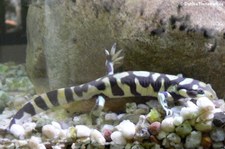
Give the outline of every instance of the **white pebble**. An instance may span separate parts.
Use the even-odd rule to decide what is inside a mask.
[[[225,101],[222,99],[219,99],[211,101],[213,102],[216,108],[220,108],[221,106],[225,105]]]
[[[109,113],[105,114],[105,121],[114,121],[118,119],[117,116],[117,114],[115,113]]]
[[[129,120],[123,120],[120,124],[116,126],[116,129],[119,130],[126,139],[132,139],[134,136],[136,131],[136,127],[134,123],[133,123]]]
[[[28,146],[33,149],[39,149],[39,147],[41,142],[41,138],[33,136],[29,139],[28,144]]]
[[[167,117],[169,118],[165,118],[161,123],[161,129],[166,132],[173,132],[175,128],[174,122],[174,118],[172,117]]]
[[[206,97],[202,97],[198,99],[196,103],[200,110],[207,111],[209,112],[214,110],[215,108],[215,106],[211,100]]]
[[[57,129],[55,126],[48,124],[42,127],[42,131],[43,135],[50,139],[57,138],[58,138],[61,130]]]
[[[26,135],[31,133],[35,128],[36,127],[36,123],[32,122],[28,122],[23,124],[23,128],[25,129],[25,133]]]
[[[50,123],[56,128],[59,129],[61,129],[61,125],[57,122],[54,121]]]
[[[16,148],[22,148],[27,145],[28,141],[27,143],[27,140],[16,140],[15,144]]]
[[[119,145],[125,145],[127,143],[126,140],[120,131],[116,131],[112,133],[111,136],[112,142]]]
[[[214,113],[210,112],[203,112],[205,113],[201,113],[196,120],[196,122],[203,122],[208,120],[212,120],[214,117]]]
[[[39,144],[38,148],[36,149],[46,149],[45,145],[43,144]]]
[[[62,128],[59,134],[59,138],[64,139],[68,137],[68,129],[63,130]]]
[[[173,122],[175,126],[179,126],[180,125],[184,122],[184,118],[181,116],[175,116],[174,118],[174,122]]]
[[[76,128],[77,136],[78,138],[85,137],[89,137],[91,132],[91,129],[84,125],[76,125],[75,128]]]
[[[97,143],[101,145],[105,145],[106,141],[102,134],[97,130],[95,129],[93,129],[90,134],[90,137],[92,141]]]
[[[191,134],[186,137],[185,143],[185,147],[188,148],[195,148],[199,147],[201,142],[202,136],[201,132],[197,131],[192,131]]]
[[[125,115],[126,114],[122,113],[118,115],[117,118],[119,120],[121,120]]]
[[[198,109],[198,106],[194,103],[191,101],[187,101],[186,103],[187,107],[192,108],[196,110]]]
[[[112,125],[106,124],[102,127],[101,132],[105,132],[103,131],[107,130],[113,131],[114,130],[114,126]]]
[[[14,136],[19,138],[22,139],[24,138],[25,134],[25,130],[21,125],[17,124],[13,124],[10,129],[10,131]]]
[[[181,110],[180,114],[183,118],[185,120],[189,119],[193,119],[197,117],[198,115],[198,109],[193,108],[189,107],[183,107]]]

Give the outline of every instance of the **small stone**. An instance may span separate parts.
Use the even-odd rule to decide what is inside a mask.
[[[216,108],[220,108],[221,106],[225,104],[225,101],[222,99],[217,99],[219,100],[214,100],[212,101],[214,104]]]
[[[192,131],[191,134],[186,137],[185,141],[185,145],[183,145],[187,148],[195,148],[199,147],[201,142],[202,136],[201,132],[197,131]]]
[[[192,129],[192,128],[188,121],[185,121],[183,124],[177,127],[176,128],[175,130],[178,135],[183,138],[186,136],[191,133]]]
[[[95,144],[95,142],[99,144],[100,145],[105,145],[106,141],[102,134],[97,130],[95,129],[93,129],[90,134],[91,142],[92,140]]]
[[[207,135],[203,135],[201,142],[201,146],[205,149],[210,149],[212,145],[212,139]]]
[[[111,136],[112,142],[119,145],[125,145],[127,143],[126,140],[123,135],[120,131],[116,131],[112,133]]]
[[[151,142],[153,142],[157,144],[160,144],[159,140],[153,135],[152,134],[149,138]]]
[[[89,137],[91,132],[91,129],[84,125],[77,125],[75,126],[77,135],[75,135],[79,138],[85,137]]]
[[[184,119],[182,116],[175,116],[174,119],[174,125],[177,126],[181,125],[183,123]]]
[[[167,137],[168,140],[172,142],[177,144],[181,142],[181,138],[175,133],[170,133]]]
[[[105,121],[107,122],[111,121],[109,122],[113,122],[117,120],[118,120],[117,114],[115,113],[108,113],[106,114],[105,115]]]
[[[211,111],[200,111],[203,113],[199,113],[201,114],[197,117],[196,122],[202,122],[212,120],[214,116],[214,113]]]
[[[122,114],[118,114],[117,119],[121,121],[126,114],[124,113],[120,113]]]
[[[171,148],[170,143],[170,141],[166,138],[164,138],[162,142],[162,146],[165,148]]]
[[[138,143],[134,143],[132,147],[129,149],[144,149],[143,146]]]
[[[173,132],[175,128],[174,124],[174,120],[173,117],[167,117],[169,118],[165,118],[162,122],[161,125],[161,129],[166,132]]]
[[[152,122],[148,128],[149,132],[154,135],[156,135],[160,132],[160,128],[161,126],[160,122],[153,122],[153,124]]]
[[[42,127],[42,134],[48,138],[51,139],[59,138],[58,137],[60,133],[60,130],[55,127],[55,126],[48,124]]]
[[[32,122],[28,122],[23,124],[23,129],[24,127],[26,136],[32,133],[33,130],[35,130],[36,124],[37,123]]]
[[[110,137],[112,133],[112,131],[108,129],[104,129],[102,132],[104,137],[107,142],[110,142],[111,141],[111,137]]]
[[[210,133],[210,137],[211,137],[213,141],[217,142],[224,141],[225,137],[225,133],[223,129],[221,128],[214,128]]]
[[[224,125],[225,123],[225,114],[223,112],[219,112],[214,114],[213,123],[216,127],[220,127]]]
[[[27,146],[28,143],[27,140],[16,140],[15,144],[16,148],[25,148],[23,147]]]
[[[77,135],[77,131],[75,127],[69,127],[67,135],[68,138],[76,139]]]
[[[55,128],[60,129],[61,129],[61,125],[57,122],[53,121],[51,123]]]
[[[39,149],[41,141],[41,138],[33,136],[29,139],[28,144],[28,146],[33,149]]]
[[[145,103],[150,109],[156,108],[160,107],[160,106],[157,100],[149,100],[149,101]]]
[[[138,104],[137,107],[139,109],[146,109],[144,110],[149,111],[149,107],[145,104]]]
[[[69,137],[67,137],[68,135],[69,129],[61,129],[60,133],[59,134],[59,138],[61,139],[65,139]]]
[[[136,123],[140,120],[139,119],[140,114],[125,114],[120,120],[120,121],[123,120],[129,120],[134,123]]]
[[[169,134],[168,133],[164,131],[160,131],[157,136],[157,139],[161,140],[165,138],[167,138],[165,137]]]
[[[115,127],[118,131],[119,130],[126,139],[133,139],[134,136],[136,131],[136,126],[131,121],[127,120],[123,120],[120,124]]]
[[[114,129],[114,127],[115,126],[106,124],[102,127],[101,131],[103,135],[107,142],[108,142],[112,141],[111,137],[110,137]]]
[[[130,114],[134,112],[137,108],[137,104],[134,102],[130,103],[126,103],[126,113],[130,113]]]
[[[224,145],[224,143],[222,142],[213,142],[212,146],[213,148],[214,149],[223,149]]]
[[[152,109],[151,110],[147,115],[146,118],[150,123],[157,122],[155,121],[161,122],[162,118],[161,119],[161,114],[157,111],[158,110],[154,108]]]
[[[147,114],[149,111],[149,107],[147,105],[143,104],[139,104],[138,103],[137,108],[134,112],[136,114]]]
[[[23,139],[25,135],[25,130],[21,125],[17,124],[13,124],[10,129],[10,131],[14,136],[18,138]]]
[[[198,109],[197,108],[187,107],[183,107],[181,110],[180,114],[183,118],[184,120],[191,119],[195,119],[198,115]]]
[[[206,97],[202,97],[198,99],[196,103],[196,104],[199,108],[200,111],[210,112],[214,110],[215,108],[215,106],[211,100]]]
[[[148,114],[146,113],[150,112],[145,109],[137,109],[132,113],[136,114],[140,114],[138,115],[144,114]]]
[[[103,133],[106,129],[107,130],[113,131],[114,130],[114,126],[112,125],[107,124],[103,125],[103,126],[101,130]]]
[[[73,121],[75,126],[76,125],[88,125],[92,123],[91,117],[87,114],[82,114],[78,116],[74,116]]]
[[[207,132],[211,131],[212,127],[212,121],[206,121],[204,122],[196,123],[194,126],[195,129],[202,132]]]
[[[181,143],[181,138],[175,133],[171,133],[167,136],[167,140],[169,141],[170,146],[174,146],[172,147],[178,146],[176,145]]]

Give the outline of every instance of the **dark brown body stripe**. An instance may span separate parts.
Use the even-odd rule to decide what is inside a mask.
[[[17,112],[17,114],[15,116],[16,119],[19,119],[23,117],[24,112],[25,112],[31,115],[32,116],[36,114],[35,110],[33,106],[29,101],[27,104],[25,104],[23,108],[18,111],[20,112]]]
[[[46,94],[49,99],[49,101],[50,101],[52,105],[57,106],[59,105],[58,98],[57,99],[58,91],[56,90],[52,91],[51,91],[47,93]]]
[[[132,74],[134,73],[130,72],[129,74],[129,76],[122,78],[121,79],[121,83],[124,84],[128,85],[130,88],[130,92],[135,96],[140,96],[142,95],[138,92],[137,91],[136,87],[135,78],[139,78]]]
[[[95,87],[99,90],[105,90],[106,88],[106,87],[103,81],[99,81],[95,83],[93,83],[93,86],[97,86]]]
[[[39,96],[35,98],[34,101],[36,105],[40,108],[45,111],[49,109],[49,108],[42,97],[40,96]]]
[[[15,125],[15,119],[19,119],[23,117],[25,112],[26,113],[27,113],[31,115],[32,116],[36,114],[36,112],[33,106],[29,101],[28,103],[23,106],[24,107],[20,109],[13,118],[14,119],[10,122],[9,129],[14,123]]]
[[[112,93],[114,96],[123,96],[124,94],[123,90],[119,87],[117,81],[114,77],[111,77],[109,78],[111,87]]]
[[[74,88],[74,92],[78,97],[82,97],[83,95],[83,91],[81,87],[79,86],[75,86]]]
[[[64,91],[67,103],[69,103],[74,101],[73,97],[73,93],[71,88],[65,88],[65,90]]]

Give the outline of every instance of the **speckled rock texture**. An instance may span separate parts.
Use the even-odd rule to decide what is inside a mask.
[[[84,83],[102,76],[106,73],[104,65],[105,57],[103,49],[110,48],[115,41],[120,49],[124,49],[125,57],[122,70],[143,70],[174,74],[180,74],[210,83],[220,97],[224,97],[225,67],[225,2],[220,0],[199,0],[197,3],[190,0],[177,1],[179,0],[168,1],[160,0],[131,0],[127,1],[123,0],[97,0],[93,1],[81,0],[72,0],[68,1],[58,0],[47,0],[43,1],[33,1],[29,8],[27,19],[28,36],[27,59],[27,69],[30,77],[35,85],[38,92],[41,92],[62,87]]]

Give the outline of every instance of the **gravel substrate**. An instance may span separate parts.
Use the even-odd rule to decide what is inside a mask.
[[[0,108],[1,112],[0,119],[0,148],[27,148],[40,149],[51,148],[55,149],[68,148],[76,149],[81,148],[108,148],[112,149],[116,148],[135,149],[150,148],[148,149],[173,148],[177,149],[186,148],[200,148],[204,149],[215,148],[220,148],[224,146],[225,131],[223,127],[225,119],[224,110],[225,112],[225,104],[224,100],[220,99],[212,101],[206,97],[202,97],[195,101],[188,99],[182,99],[180,105],[173,108],[174,115],[166,117],[162,109],[154,105],[158,105],[157,100],[151,100],[146,103],[139,104],[133,103],[127,103],[123,113],[105,112],[103,111],[99,113],[99,117],[93,117],[92,113],[77,114],[72,117],[66,115],[63,109],[57,108],[54,110],[39,114],[27,120],[22,124],[14,124],[11,130],[11,134],[3,131],[8,125],[11,118],[20,107],[23,104],[34,95],[34,89],[27,76],[23,65],[17,65],[9,64],[0,64],[0,77],[1,81],[0,86]],[[57,119],[57,115],[61,115],[61,119]]]

